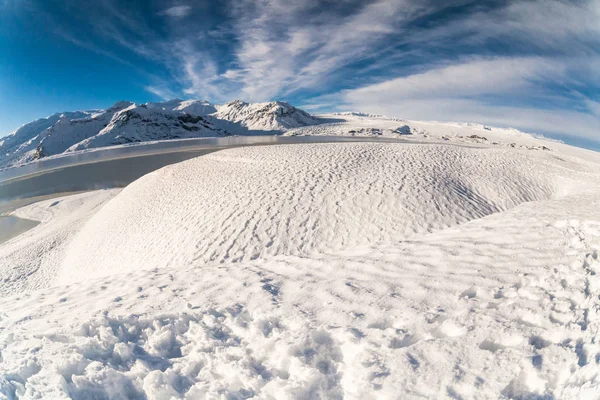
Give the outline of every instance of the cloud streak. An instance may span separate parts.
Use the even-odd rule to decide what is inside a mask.
[[[144,3],[141,9],[123,9],[117,0],[98,0],[89,13],[82,13],[80,2],[65,0],[72,17],[87,15],[92,34],[82,37],[70,31],[62,34],[67,40],[96,52],[140,67],[139,58],[164,68],[164,76],[155,76],[147,87],[149,92],[160,97],[174,95],[203,98],[219,102],[239,97],[252,102],[283,98],[305,104],[319,104],[324,99],[335,102],[330,108],[346,106],[429,119],[474,119],[487,123],[509,124],[509,113],[524,128],[535,130],[537,118],[552,122],[561,132],[574,125],[585,137],[592,137],[598,114],[600,79],[596,71],[600,65],[600,3],[594,0],[503,0],[493,1],[459,0],[343,0],[339,1],[289,0],[247,0],[216,3],[201,1],[175,2],[168,0]],[[537,126],[546,131],[553,127],[541,120]],[[562,116],[567,123],[558,123],[555,116]]]
[[[577,62],[573,60],[559,61],[536,57],[532,58],[502,58],[468,61],[431,70],[343,92],[338,100],[347,107],[372,112],[383,112],[390,115],[413,119],[430,119],[450,121],[467,121],[517,127],[524,129],[568,136],[579,136],[597,140],[600,124],[598,103],[577,92],[572,91],[561,95],[550,91],[546,86],[547,82],[568,82],[575,76],[581,76]],[[537,107],[529,105],[551,99],[555,106]]]
[[[161,12],[160,14],[175,18],[181,18],[186,16],[190,14],[193,8],[187,5],[180,5],[178,6],[174,6],[166,9]]]

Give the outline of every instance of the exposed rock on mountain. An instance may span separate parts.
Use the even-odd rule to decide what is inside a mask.
[[[265,130],[283,130],[305,126],[319,124],[321,120],[312,116],[304,111],[294,107],[288,103],[279,101],[264,103],[248,103],[238,100],[219,106],[216,116],[220,119],[242,124],[241,125],[250,129]]]

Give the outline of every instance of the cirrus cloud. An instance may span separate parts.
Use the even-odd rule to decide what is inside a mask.
[[[162,73],[153,72],[144,86],[155,96],[202,97],[215,103],[240,98],[250,101],[284,99],[301,104],[323,104],[326,99],[332,105],[319,107],[323,110],[352,107],[415,118],[476,120],[480,122],[509,124],[512,117],[514,127],[571,134],[600,139],[595,133],[600,99],[599,55],[600,41],[600,3],[595,0],[564,1],[560,0],[371,0],[316,1],[312,0],[245,0],[224,2],[156,0],[125,9],[115,0],[99,0],[91,5],[91,12],[83,12],[81,3],[75,0],[63,0],[62,12],[85,21],[85,31],[69,31],[65,24],[59,25],[60,36],[80,46],[144,70],[144,61],[162,67]],[[50,22],[54,13],[40,0],[22,0],[48,13]],[[564,123],[556,122],[556,115],[563,115]],[[190,18],[198,9],[202,18]]]
[[[190,14],[192,10],[191,6],[185,5],[177,5],[179,6],[174,6],[166,9],[164,10],[159,14],[164,15],[171,17],[178,18],[184,17]]]

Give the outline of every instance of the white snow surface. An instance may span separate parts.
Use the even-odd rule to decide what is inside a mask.
[[[435,398],[594,399],[600,391],[600,300],[600,155],[556,143],[543,152],[538,140],[525,135],[513,134],[514,146],[458,137],[478,127],[456,125],[455,144],[332,143],[254,147],[226,150],[160,169],[119,190],[106,190],[47,200],[18,209],[12,215],[42,221],[38,226],[0,245],[0,395],[9,398],[139,399],[204,398],[316,399]]]
[[[70,283],[88,277],[143,269],[162,268],[170,264],[185,265],[195,262],[240,262],[277,255],[315,256],[361,246],[395,243],[511,208],[523,202],[554,198],[565,176],[554,174],[543,165],[534,164],[528,155],[499,150],[480,155],[484,151],[455,146],[354,143],[335,144],[290,145],[233,149],[215,153],[153,172],[131,184],[115,199],[100,210],[77,236],[69,252],[59,282]],[[110,260],[101,256],[108,248],[111,254]]]

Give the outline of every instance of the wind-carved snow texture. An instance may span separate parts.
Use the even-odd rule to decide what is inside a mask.
[[[42,224],[0,246],[5,275],[14,259],[26,259],[23,252],[13,258],[8,250],[45,238],[44,231],[71,235],[48,264],[39,268],[54,273],[25,273],[1,286],[12,295],[0,298],[0,353],[0,392],[9,398],[262,398],[268,399],[295,398],[460,398],[569,399],[594,398],[600,390],[600,300],[600,170],[597,163],[574,156],[578,151],[556,152],[448,146],[353,143],[259,147],[228,150],[168,167],[150,174],[122,190],[99,191],[40,202],[16,211],[20,217],[42,220]],[[68,217],[73,224],[56,225]]]
[[[536,166],[528,157],[504,151],[491,151],[482,158],[479,149],[440,146],[362,143],[357,144],[300,145],[234,149],[209,155],[156,171],[133,183],[95,215],[79,234],[68,253],[59,282],[67,283],[92,276],[198,262],[238,262],[282,254],[308,256],[367,245],[396,243],[416,235],[438,230],[513,207],[521,202],[547,199],[554,194],[552,177],[537,179],[530,173]],[[110,248],[111,257],[107,260],[101,253]]]

